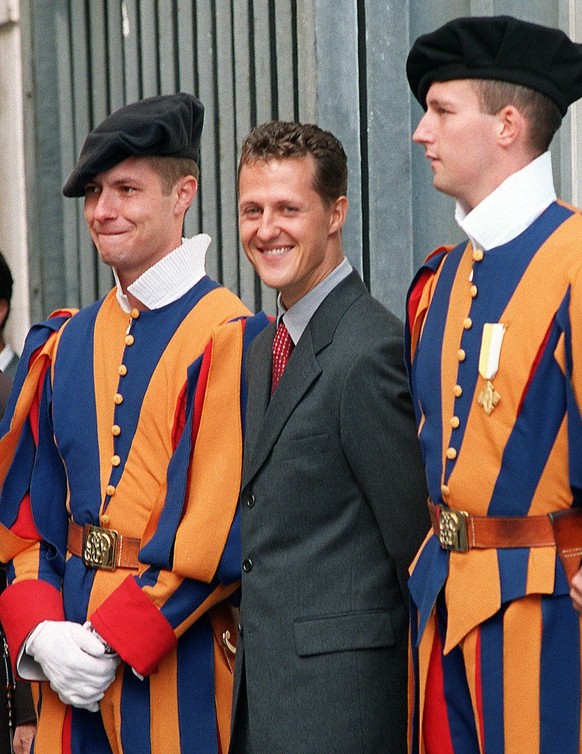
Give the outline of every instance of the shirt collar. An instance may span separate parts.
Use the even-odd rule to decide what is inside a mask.
[[[474,245],[484,249],[494,248],[512,240],[522,233],[557,198],[554,186],[550,152],[546,152],[534,160],[525,167],[510,176],[496,189],[467,214],[457,201],[455,219],[464,232],[468,235]]]
[[[191,238],[183,240],[182,244],[149,268],[128,287],[128,291],[150,310],[158,309],[176,301],[195,285],[205,274],[205,260],[206,252],[211,242],[211,238],[205,234],[199,234]],[[117,274],[114,268],[114,275],[117,287],[116,297],[122,310],[128,313],[132,310],[128,298],[122,290]]]
[[[340,264],[319,283],[298,301],[286,310],[279,293],[277,300],[277,320],[284,318],[285,324],[293,342],[296,345],[313,315],[323,301],[338,284],[352,272],[352,266],[345,257]]]
[[[14,350],[12,348],[9,344],[6,344],[0,353],[0,371],[5,371],[15,354]]]

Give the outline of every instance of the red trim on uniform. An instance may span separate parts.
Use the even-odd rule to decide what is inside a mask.
[[[477,715],[481,742],[483,750],[486,751],[485,740],[485,735],[483,709],[483,693],[481,665],[481,629],[477,628],[477,633],[475,657],[475,687],[476,699]]]
[[[141,589],[133,576],[128,576],[121,584],[100,606],[90,617],[90,622],[107,643],[111,645],[124,661],[142,675],[147,675],[156,669],[162,659],[176,646],[177,642],[174,632],[167,620]]]
[[[192,447],[194,447],[200,423],[210,368],[212,356],[212,342],[209,342],[204,350],[194,401],[194,413],[192,431]]]
[[[45,620],[52,620],[61,621],[65,620],[62,599],[60,591],[47,582],[34,579],[30,579],[17,582],[7,587],[0,596],[0,620],[8,641],[10,654],[14,666],[21,648],[31,631],[41,622]]]
[[[22,538],[26,539],[39,540],[39,535],[35,525],[31,509],[30,494],[26,493],[21,503],[16,521],[10,529],[11,533]]]
[[[24,497],[20,506],[17,518],[14,524],[11,528],[12,533],[26,539],[38,539],[38,532],[34,523],[31,507],[30,495],[28,492]],[[28,421],[29,421],[35,445],[38,445],[38,434],[39,410],[44,380],[45,375],[50,366],[49,360],[46,360],[39,377],[36,389],[36,393],[30,408]],[[38,351],[35,351],[31,359],[32,363]]]
[[[538,351],[532,365],[528,379],[523,391],[519,404],[517,412],[518,417],[520,414],[524,401],[544,353],[549,340],[551,331],[554,325],[555,316],[551,321],[550,324]]]
[[[450,252],[454,247],[455,249],[454,245],[442,245],[431,252],[425,259],[424,265],[428,262],[433,258],[444,251]]]
[[[425,269],[420,273],[414,285],[411,289],[408,297],[407,308],[409,327],[411,336],[415,320],[418,307],[424,287],[429,279],[435,274],[431,269]]]
[[[444,684],[442,662],[442,645],[440,635],[436,630],[427,675],[422,732],[425,754],[454,754],[453,746],[448,721],[448,713],[444,693]]]
[[[172,431],[172,449],[175,451],[182,435],[186,421],[186,407],[187,383],[185,383],[178,397],[176,404],[176,409],[174,415],[174,419]]]
[[[62,744],[62,754],[72,754],[72,706],[67,706],[65,712],[63,725]]]
[[[57,309],[50,314],[48,318],[49,319],[60,317],[65,317],[69,318],[78,310],[64,309]]]
[[[28,420],[29,421],[35,445],[38,445],[38,434],[39,410],[44,383],[45,375],[50,366],[49,360],[45,358],[45,362],[39,376],[36,388],[36,393],[30,408]],[[31,360],[32,363],[34,355]]]

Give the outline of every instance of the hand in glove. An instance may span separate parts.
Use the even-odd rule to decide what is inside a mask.
[[[120,660],[118,655],[108,652],[105,644],[99,635],[76,623],[67,621],[44,621],[37,626],[26,641],[25,652],[30,655],[38,662],[51,686],[64,703],[98,712],[98,701],[103,698],[105,691],[113,681],[117,666]]]

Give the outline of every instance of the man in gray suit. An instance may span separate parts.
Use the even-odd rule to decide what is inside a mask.
[[[255,128],[244,141],[239,171],[239,226],[244,251],[265,284],[279,291],[277,319],[257,337],[247,358],[249,387],[242,494],[242,598],[236,668],[232,752],[248,754],[402,753],[406,751],[408,594],[408,567],[429,527],[424,478],[403,362],[403,325],[372,297],[343,254],[341,233],[347,210],[347,165],[344,151],[337,138],[313,125],[273,122]]]

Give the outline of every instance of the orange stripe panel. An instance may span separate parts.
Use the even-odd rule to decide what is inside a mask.
[[[504,714],[505,754],[521,754],[539,751],[539,704],[540,672],[539,661],[541,650],[541,598],[536,595],[531,595],[509,604],[504,617],[504,657],[511,658],[521,657],[525,660],[519,663],[510,660],[504,664]]]
[[[159,672],[154,673],[149,676],[150,688],[150,724],[151,746],[152,752],[180,752],[178,709],[178,697],[176,689],[176,684],[178,675],[177,662],[177,651],[173,650],[170,654],[166,655],[159,668]]]

